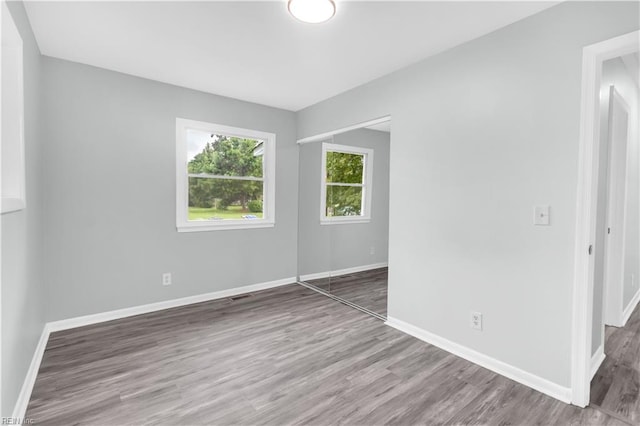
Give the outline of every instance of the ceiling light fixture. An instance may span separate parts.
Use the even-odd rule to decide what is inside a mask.
[[[333,0],[288,0],[288,11],[297,19],[306,23],[322,23],[327,21],[335,15],[336,7]]]

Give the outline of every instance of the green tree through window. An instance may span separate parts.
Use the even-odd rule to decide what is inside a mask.
[[[219,217],[223,218],[243,218],[245,213],[257,214],[262,212],[263,182],[263,156],[261,150],[262,141],[216,134],[211,134],[211,141],[206,144],[200,153],[196,154],[188,163],[189,183],[189,199],[190,217],[199,209],[214,209],[226,211],[233,205],[237,217]]]
[[[344,186],[339,184],[363,184],[364,160],[364,155],[329,151],[326,154],[326,179],[327,185],[326,212],[326,216],[361,216],[362,200],[362,187]]]

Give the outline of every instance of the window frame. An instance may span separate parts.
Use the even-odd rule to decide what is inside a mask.
[[[188,232],[266,228],[275,226],[275,213],[276,135],[272,133],[180,118],[176,118],[176,227],[178,232]],[[194,130],[234,137],[263,140],[263,213],[263,219],[239,220],[232,219],[216,221],[188,221],[189,195],[189,182],[187,150],[187,130]]]
[[[373,167],[374,151],[373,149],[323,142],[322,145],[321,167],[320,222],[323,225],[341,224],[368,223],[371,221],[371,209],[373,189]],[[337,152],[364,156],[363,161],[363,184],[354,184],[334,185],[337,186],[357,186],[362,188],[361,215],[355,216],[326,216],[326,203],[327,175],[326,168],[327,152]]]

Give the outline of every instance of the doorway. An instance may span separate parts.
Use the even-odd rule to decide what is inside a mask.
[[[638,126],[637,122],[640,84],[638,77],[640,70],[638,51],[604,61],[602,65],[600,100],[600,123],[597,224],[592,349],[592,373],[590,405],[602,409],[621,420],[636,423],[640,422],[640,394],[626,391],[636,386],[631,382],[640,372],[640,365],[636,365],[637,354],[640,347],[640,331],[631,326],[624,327],[629,316],[624,314],[625,310],[634,310],[633,294],[637,292],[635,278],[640,272],[640,190]]]
[[[603,316],[603,324],[622,327],[623,294],[626,279],[634,281],[637,274],[637,261],[630,265],[626,253],[631,250],[637,252],[638,238],[637,232],[638,224],[637,198],[638,194],[637,181],[637,149],[635,144],[629,143],[630,133],[631,106],[613,84],[603,90],[605,92],[601,99],[602,108],[605,112],[601,125],[601,152],[599,178],[598,208],[598,239],[603,249],[601,257],[596,258],[596,280],[601,279],[603,286],[602,296]],[[603,81],[614,67],[621,63],[621,58],[615,58],[603,63]],[[637,89],[635,93],[626,94],[637,104]],[[601,278],[598,267],[601,260],[602,264]],[[605,208],[601,215],[601,205]],[[627,180],[630,186],[627,191]]]
[[[599,372],[600,364],[613,361],[605,352],[605,345],[609,332],[605,336],[605,324],[616,311],[621,319],[625,311],[633,310],[638,298],[637,279],[640,260],[640,212],[638,208],[640,192],[637,92],[639,85],[636,71],[625,70],[624,59],[638,60],[640,31],[631,33],[583,48],[583,61],[582,101],[575,261],[576,269],[574,290],[572,380],[572,403],[583,407],[591,404],[591,379]],[[610,78],[615,67],[626,73],[626,82]],[[624,86],[628,83],[632,94]],[[601,393],[596,388],[594,394]]]

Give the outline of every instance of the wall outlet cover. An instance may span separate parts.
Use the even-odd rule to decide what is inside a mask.
[[[478,330],[482,330],[482,313],[476,312],[471,312],[470,323],[471,328]]]
[[[162,283],[164,286],[171,285],[172,283],[172,277],[171,273],[163,273],[162,276]]]

